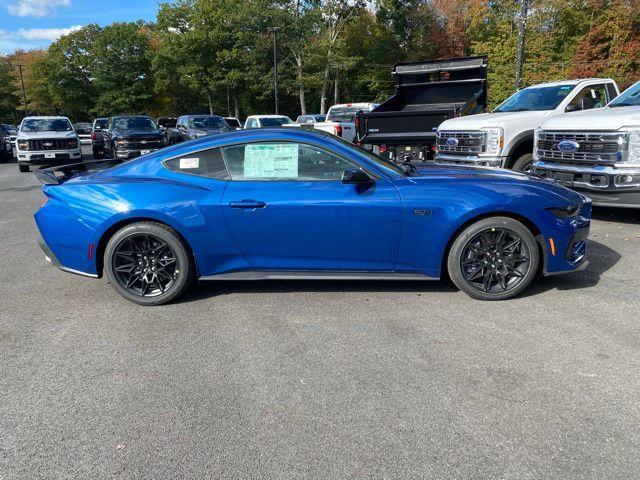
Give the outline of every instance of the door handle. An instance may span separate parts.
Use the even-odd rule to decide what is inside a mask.
[[[249,200],[244,200],[240,201],[229,202],[229,207],[234,208],[251,209],[255,209],[262,208],[266,207],[266,203],[261,201]]]

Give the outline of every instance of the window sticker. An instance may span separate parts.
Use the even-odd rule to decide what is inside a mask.
[[[244,155],[243,178],[298,178],[298,144],[268,144],[266,145],[246,145]]]
[[[560,90],[570,90],[574,87],[570,86],[564,86],[560,87]]]
[[[192,157],[194,158],[180,158],[179,167],[181,169],[198,169],[199,167],[199,158],[198,158]]]

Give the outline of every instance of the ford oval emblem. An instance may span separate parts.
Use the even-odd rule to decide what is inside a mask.
[[[446,140],[446,145],[452,147],[453,147],[457,146],[459,142],[457,138],[451,137]]]
[[[566,152],[574,152],[578,150],[580,145],[577,142],[573,141],[566,140],[558,143],[557,147],[559,151]]]

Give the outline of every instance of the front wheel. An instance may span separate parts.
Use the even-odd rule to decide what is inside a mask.
[[[192,259],[186,246],[174,230],[165,225],[153,222],[138,222],[126,226],[115,233],[108,242],[104,256],[104,267],[107,278],[119,294],[129,301],[143,305],[163,305],[175,299],[184,292],[191,282],[195,271]]]
[[[516,161],[513,166],[513,170],[525,173],[531,173],[533,166],[533,156],[530,152],[519,157]]]
[[[484,300],[502,300],[514,297],[521,292],[531,283],[538,269],[539,255],[537,243],[531,231],[521,223],[509,217],[491,217],[479,221],[466,228],[455,240],[451,248],[448,259],[448,269],[450,277],[456,286],[473,298]]]
[[[18,165],[20,173],[25,173],[30,171],[29,165],[27,164],[19,163]]]

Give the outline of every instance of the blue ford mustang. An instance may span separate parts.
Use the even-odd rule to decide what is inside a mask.
[[[42,181],[46,201],[35,215],[46,258],[60,269],[92,277],[105,276],[122,297],[143,305],[159,305],[177,298],[194,279],[207,280],[240,279],[386,279],[437,280],[447,273],[459,288],[476,299],[508,299],[525,289],[537,273],[551,275],[586,268],[585,247],[592,206],[587,198],[547,181],[505,170],[443,166],[416,167],[388,163],[328,134],[290,129],[241,130],[178,145],[108,168],[96,163],[39,170],[36,174]]]

